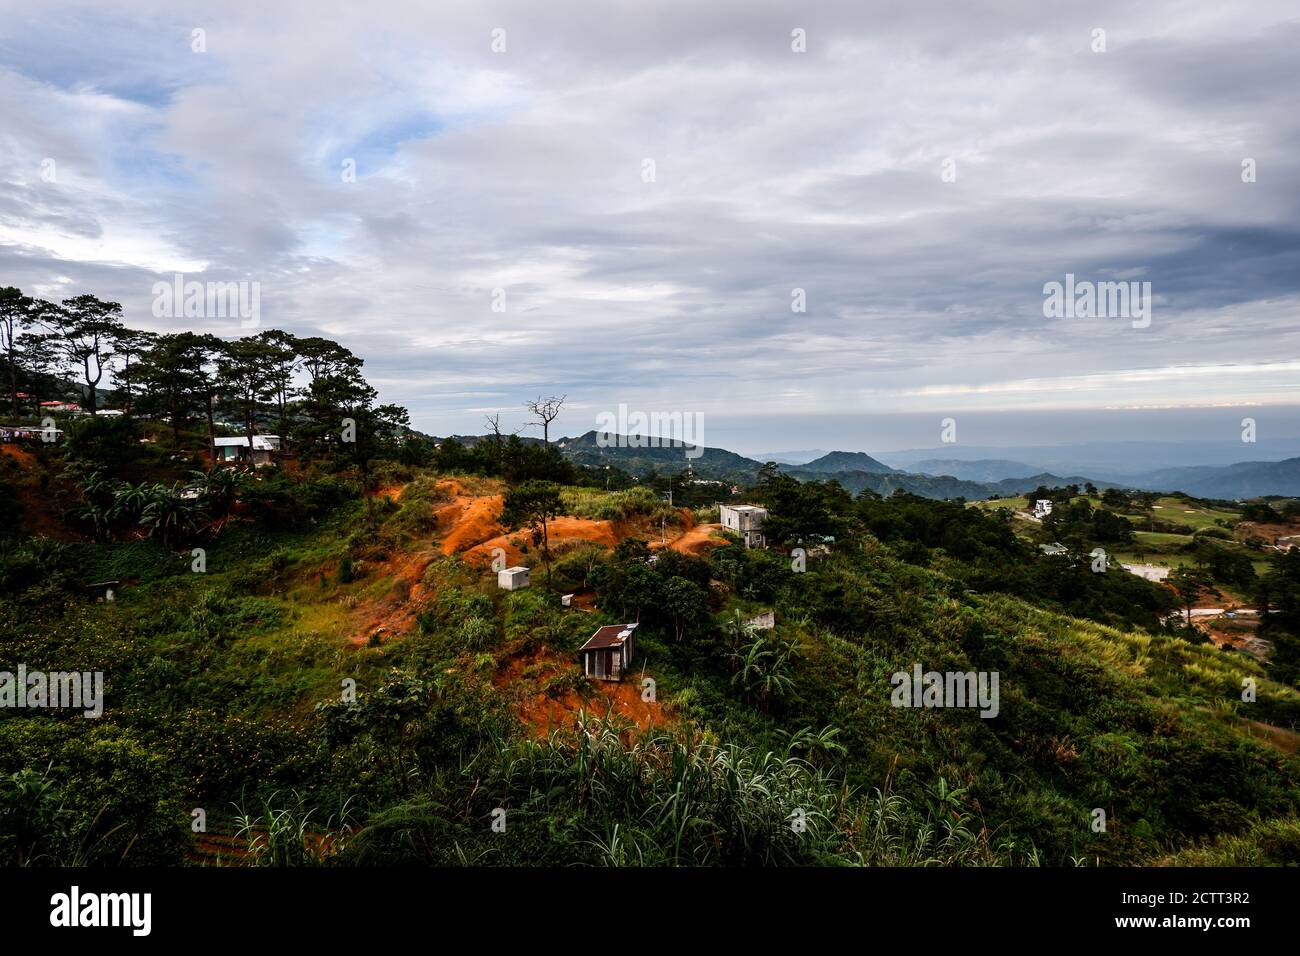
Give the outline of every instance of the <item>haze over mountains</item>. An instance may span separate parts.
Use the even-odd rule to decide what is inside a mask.
[[[1002,449],[962,448],[968,458],[952,458],[952,447],[943,458],[932,449],[871,455],[857,451],[831,451],[811,460],[795,462],[801,453],[792,452],[766,459],[777,462],[781,470],[804,481],[834,478],[856,494],[866,488],[885,495],[899,489],[931,498],[1013,496],[1041,486],[1093,483],[1100,488],[1116,486],[1158,491],[1182,491],[1198,497],[1231,499],[1270,495],[1300,495],[1300,456],[1277,460],[1228,460],[1223,463],[1164,467],[1145,467],[1192,456],[1222,461],[1236,453],[1261,447],[1280,451],[1287,443],[1277,441],[1259,446],[1218,443],[1092,443],[1032,448]],[[752,481],[765,461],[720,448],[707,447],[690,460],[682,443],[657,439],[654,447],[638,447],[625,436],[599,438],[595,430],[576,437],[557,440],[565,456],[582,465],[610,464],[636,475],[685,469],[688,461],[695,477],[745,483]],[[982,452],[999,452],[1001,456],[980,457]]]

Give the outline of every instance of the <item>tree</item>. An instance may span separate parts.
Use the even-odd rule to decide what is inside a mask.
[[[530,480],[507,492],[500,521],[510,532],[526,526],[532,530],[535,542],[541,544],[543,557],[547,572],[547,582],[549,588],[551,576],[548,523],[563,512],[563,505],[558,486],[549,482]]]
[[[746,696],[756,701],[765,713],[769,708],[771,701],[784,696],[793,686],[793,658],[796,652],[794,645],[778,637],[774,630],[761,630],[752,624],[743,621],[737,610],[727,624],[729,655],[733,670],[732,683],[738,686]]]
[[[276,428],[284,431],[288,405],[293,392],[293,378],[300,365],[298,350],[298,338],[282,330],[272,329],[258,334],[255,339],[267,347],[267,375],[272,397],[277,406],[279,423]]]
[[[148,498],[141,512],[141,522],[150,529],[150,534],[161,537],[164,547],[170,547],[192,532],[197,525],[198,517],[195,503],[184,495],[183,490],[177,483],[170,487],[158,483],[148,491]]]
[[[524,405],[537,420],[534,424],[539,424],[543,429],[544,445],[549,446],[549,424],[557,418],[561,411],[567,396],[551,397],[543,398],[539,396],[536,400],[525,401]]]
[[[708,614],[708,602],[706,592],[696,584],[681,576],[670,576],[663,585],[662,594],[664,610],[672,624],[676,641],[681,643],[689,632],[704,621]]]
[[[14,417],[18,416],[18,365],[17,354],[19,346],[18,335],[31,325],[34,300],[22,294],[20,290],[14,287],[2,287],[0,291],[0,346],[6,354],[9,372],[11,412]]]
[[[210,460],[215,462],[215,423],[214,419],[216,362],[223,349],[222,341],[211,334],[182,333],[158,336],[153,347],[143,355],[137,377],[148,389],[147,396],[141,396],[141,403],[164,414],[172,424],[173,438],[179,441],[181,427],[195,415],[201,415],[206,419]]]
[[[58,336],[52,333],[28,332],[19,336],[17,355],[18,365],[26,384],[34,414],[39,417],[41,400],[47,394],[52,394],[55,389],[54,372],[60,366],[59,355],[56,349]]]
[[[1200,593],[1204,590],[1217,594],[1212,577],[1206,569],[1198,567],[1180,566],[1170,572],[1167,580],[1177,593],[1184,607],[1186,624],[1191,625],[1191,611]]]
[[[254,336],[225,343],[217,356],[217,369],[223,392],[240,416],[251,449],[258,412],[263,402],[271,398],[276,388],[271,367],[275,357],[275,349]]]
[[[122,306],[114,302],[105,302],[89,294],[63,300],[61,308],[42,312],[41,318],[48,328],[59,335],[64,355],[73,367],[78,367],[85,386],[85,409],[93,415],[97,408],[97,390],[118,339],[126,331],[121,319]]]
[[[144,356],[155,343],[157,336],[150,332],[125,328],[118,334],[116,342],[116,357],[122,361],[122,369],[114,375],[124,396],[124,410],[128,415],[133,411],[136,377],[140,370],[140,363]]]

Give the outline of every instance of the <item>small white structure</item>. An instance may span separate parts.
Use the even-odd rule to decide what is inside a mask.
[[[256,466],[271,464],[281,449],[281,437],[274,435],[252,435],[251,454],[248,436],[214,438],[214,444],[216,455],[216,463],[225,464],[246,463],[250,462]]]
[[[1035,501],[1033,512],[1033,516],[1040,519],[1051,514],[1053,505],[1052,501],[1048,499],[1039,499]]]
[[[1058,541],[1050,544],[1043,544],[1039,546],[1040,550],[1046,555],[1053,556],[1066,554],[1068,549]]]
[[[96,416],[101,417],[121,417],[125,414],[123,411],[116,409],[102,409],[95,412]]]
[[[562,595],[561,600],[562,606],[567,608],[572,606],[574,594],[566,594],[566,595]]]
[[[747,548],[765,547],[765,538],[761,530],[768,513],[766,509],[752,505],[719,505],[720,522],[726,530],[736,533]]]
[[[770,610],[744,621],[747,626],[751,626],[757,630],[770,630],[775,628],[775,616],[774,611]]]
[[[522,566],[516,566],[498,571],[498,584],[499,588],[511,591],[519,590],[530,586],[530,569]]]

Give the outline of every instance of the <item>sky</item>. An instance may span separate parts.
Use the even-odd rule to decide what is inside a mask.
[[[979,445],[1057,444],[1113,426],[1115,439],[1235,438],[1246,415],[1270,438],[1300,438],[1300,114],[1297,103],[1300,8],[1289,2],[887,3],[720,2],[502,3],[142,2],[33,4],[0,0],[0,282],[52,300],[87,292],[122,303],[128,324],[163,332],[197,327],[229,338],[249,332],[231,317],[154,317],[155,282],[257,282],[261,327],[334,337],[365,359],[368,380],[429,434],[481,433],[486,413],[519,428],[528,397],[567,395],[555,432],[579,435],[616,408],[702,416],[704,442],[748,453],[835,446],[871,451],[938,446],[944,419]],[[1046,284],[1084,281],[1150,283],[1147,318],[1044,315]]]

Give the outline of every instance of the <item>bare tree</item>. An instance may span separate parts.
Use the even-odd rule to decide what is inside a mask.
[[[526,401],[523,406],[538,420],[533,424],[540,424],[543,429],[545,445],[549,446],[549,424],[557,418],[561,411],[567,396],[563,395],[558,397],[553,396],[545,398],[539,397],[534,400]]]
[[[500,424],[500,412],[492,415],[485,415],[485,423],[489,429],[493,437],[495,444],[499,446],[503,443],[503,435]]]

